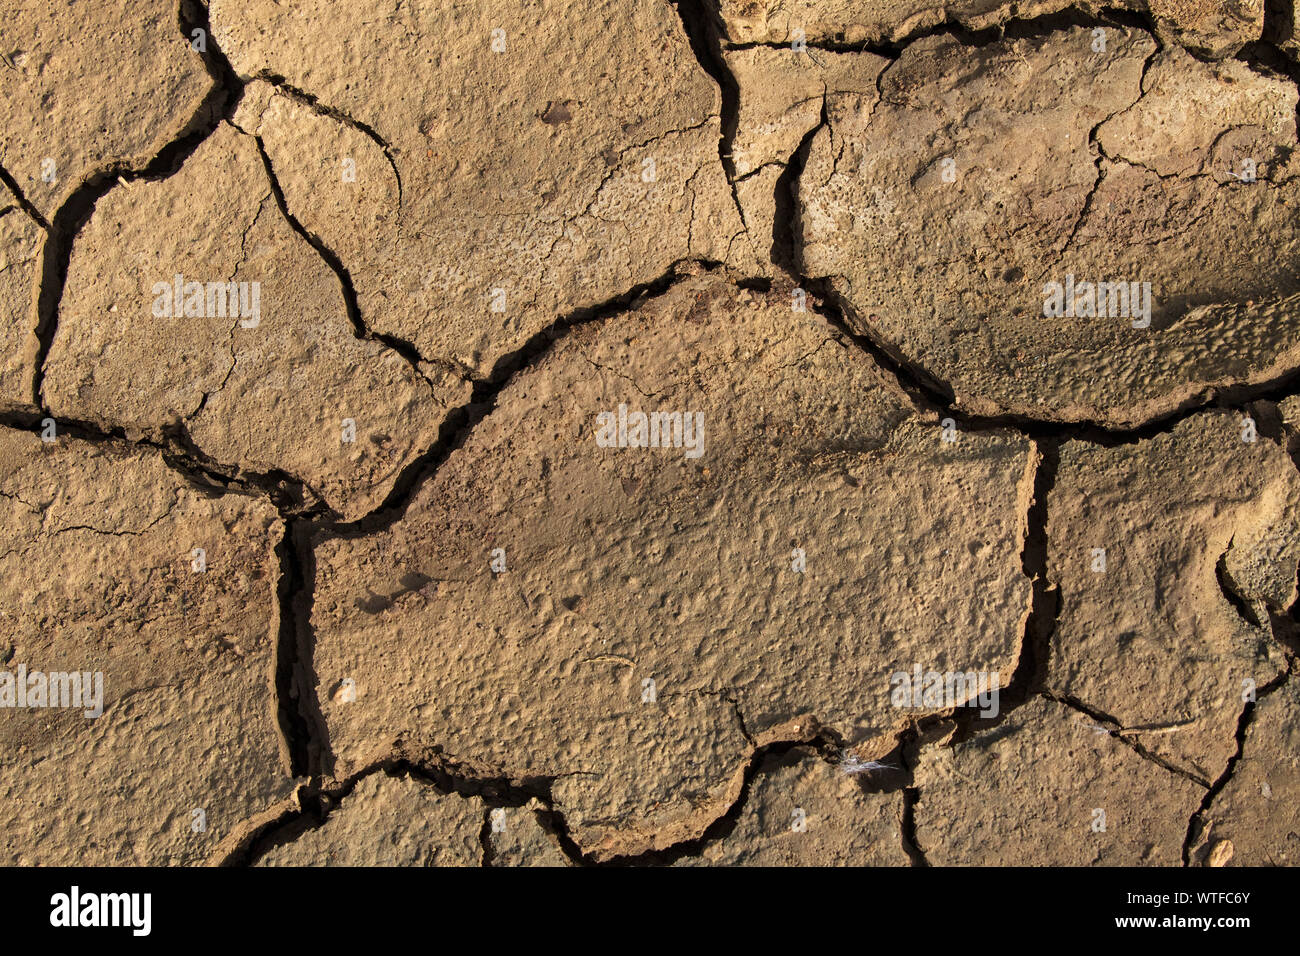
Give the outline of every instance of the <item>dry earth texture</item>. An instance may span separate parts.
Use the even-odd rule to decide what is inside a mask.
[[[1296,148],[1300,41],[1291,0],[1028,0],[538,0],[116,0],[110,17],[97,3],[0,0],[0,805],[0,864],[550,865],[1300,864],[1300,471],[1300,154]]]

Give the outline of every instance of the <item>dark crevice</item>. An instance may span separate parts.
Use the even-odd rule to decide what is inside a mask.
[[[255,77],[273,85],[285,95],[306,106],[319,115],[326,116],[363,134],[381,148],[394,174],[398,192],[398,208],[402,207],[404,199],[402,178],[390,145],[374,128],[335,107],[321,103],[315,95],[291,85],[284,76],[264,71]]]
[[[1287,43],[1296,43],[1295,28],[1295,9],[1294,0],[1265,0],[1265,7],[1263,27],[1259,43],[1249,45],[1238,52],[1237,57],[1254,71],[1266,76],[1271,75],[1289,79],[1295,86],[1300,87],[1300,64],[1295,57],[1300,50],[1292,49],[1289,53],[1283,48]],[[1297,106],[1297,122],[1300,127],[1300,102]]]
[[[1293,0],[1268,0],[1261,40],[1241,45],[1239,49],[1215,57],[1200,47],[1185,45],[1147,10],[1113,6],[1095,7],[1075,5],[1056,12],[1029,18],[1013,16],[999,24],[976,30],[963,25],[958,19],[950,16],[939,22],[921,26],[902,35],[869,37],[862,42],[849,42],[841,32],[830,38],[810,38],[805,41],[808,51],[818,50],[833,53],[865,53],[893,60],[898,60],[909,46],[931,37],[947,37],[968,48],[979,49],[1008,40],[1046,38],[1067,29],[1104,27],[1134,30],[1149,34],[1162,49],[1174,45],[1197,60],[1212,64],[1228,56],[1234,57],[1262,75],[1298,78],[1298,65],[1281,48],[1287,41],[1294,41]],[[730,42],[723,30],[724,49],[728,51],[761,48],[792,51],[791,42],[761,41]]]
[[[296,758],[302,761],[303,771],[316,780],[333,776],[334,758],[329,742],[328,723],[324,716],[320,701],[319,676],[315,668],[315,633],[312,618],[316,588],[317,569],[314,537],[317,523],[304,523],[295,528],[294,545],[296,560],[297,588],[289,592],[281,606],[281,640],[285,655],[292,658],[292,671],[287,678],[292,705],[281,698],[281,707],[292,706],[301,719],[302,723],[293,729],[302,736],[296,737]],[[285,633],[285,619],[292,620],[293,634]]]
[[[496,807],[522,807],[536,799],[548,805],[553,778],[541,777],[516,781],[506,777],[481,775],[446,757],[436,748],[415,754],[405,752],[400,744],[393,755],[362,768],[341,782],[327,783],[320,778],[314,778],[300,789],[298,796],[300,806],[255,829],[219,864],[223,866],[249,866],[274,848],[293,842],[307,832],[321,827],[365,778],[378,773],[391,777],[412,779],[442,794],[483,800],[489,812]],[[487,839],[489,834],[481,833],[479,839]]]
[[[1199,775],[1189,771],[1155,754],[1139,743],[1129,734],[1122,732],[1127,729],[1131,730],[1137,728],[1124,728],[1122,722],[1116,718],[1069,695],[1053,691],[1044,690],[1043,696],[1086,716],[1111,737],[1126,746],[1144,759],[1171,773],[1186,779],[1203,788],[1210,788],[1210,781]]]
[[[1027,513],[1021,555],[1021,571],[1031,584],[1031,594],[1015,668],[1009,681],[998,690],[998,714],[986,717],[973,705],[924,716],[900,737],[902,760],[909,768],[916,765],[916,751],[920,744],[939,733],[954,744],[970,740],[1003,724],[1013,712],[1039,695],[1046,685],[1051,644],[1057,625],[1061,604],[1060,588],[1050,580],[1047,528],[1049,497],[1055,484],[1059,462],[1059,447],[1052,438],[1035,440],[1036,463],[1034,467],[1032,493]]]
[[[358,339],[378,342],[400,355],[420,378],[430,384],[420,368],[420,363],[426,361],[412,343],[395,336],[377,332],[368,328],[361,315],[357,294],[349,271],[337,254],[325,244],[323,240],[305,228],[289,210],[284,193],[264,144],[260,137],[254,137],[277,206],[285,222],[305,241],[311,246],[335,275],[340,284],[347,316]]]
[[[59,208],[49,223],[43,251],[35,333],[38,345],[33,369],[32,400],[36,408],[45,409],[42,395],[45,363],[57,330],[59,309],[75,238],[92,213],[97,202],[120,182],[164,179],[175,173],[194,151],[215,131],[222,120],[232,113],[242,93],[242,87],[211,35],[206,8],[193,0],[182,0],[178,10],[179,30],[188,45],[193,29],[203,29],[206,37],[206,52],[191,54],[202,58],[214,85],[177,137],[159,151],[155,157],[139,169],[116,163],[102,168],[82,182]]]
[[[982,426],[986,428],[1003,428],[1009,423],[993,419],[981,419],[953,410],[955,396],[951,389],[923,369],[908,362],[901,352],[878,343],[876,338],[858,331],[846,320],[845,313],[829,280],[816,280],[799,275],[798,284],[808,292],[812,308],[848,339],[869,355],[889,375],[896,380],[916,406],[925,410],[940,411],[956,420],[966,430],[974,430]],[[801,243],[795,246],[801,263]]]
[[[46,422],[54,422],[56,440],[68,438],[89,443],[115,445],[127,449],[148,450],[160,454],[166,465],[196,487],[211,492],[233,491],[249,494],[265,495],[282,514],[306,514],[303,487],[284,473],[250,473],[216,463],[186,446],[178,428],[163,429],[157,436],[130,438],[121,427],[106,430],[94,423],[27,412],[0,412],[0,426],[41,435]]]
[[[523,807],[535,799],[549,805],[552,785],[557,776],[529,776],[516,779],[488,768],[472,766],[446,754],[441,747],[421,745],[411,748],[399,742],[396,760],[385,762],[384,767],[390,774],[393,768],[399,769],[445,793],[454,793],[462,797],[478,797],[491,807]]]
[[[871,40],[855,43],[834,39],[816,39],[808,38],[805,43],[807,51],[820,51],[830,53],[854,53],[874,55],[891,60],[897,60],[906,46],[906,42],[896,43],[884,40]],[[795,52],[791,42],[763,41],[726,41],[723,48],[727,52],[740,52],[753,49],[763,49],[791,53]]]
[[[982,415],[958,409],[952,387],[905,357],[900,350],[888,344],[873,331],[863,332],[860,328],[871,329],[870,322],[857,319],[851,323],[844,316],[856,314],[825,279],[804,279],[800,281],[814,303],[812,307],[842,334],[869,354],[892,377],[896,379],[918,410],[953,418],[961,431],[974,432],[1011,429],[1032,438],[1055,439],[1061,442],[1072,440],[1105,447],[1136,444],[1173,431],[1182,422],[1202,412],[1218,409],[1238,410],[1257,401],[1278,401],[1293,396],[1300,387],[1300,368],[1288,370],[1267,381],[1251,385],[1235,384],[1207,385],[1174,407],[1137,426],[1114,426],[1090,420],[1057,421],[1016,413]]]
[[[976,31],[963,28],[958,24],[929,30],[918,31],[902,40],[904,45],[936,32],[950,34],[965,46],[985,47],[1004,40],[1047,38],[1057,33],[1075,28],[1109,27],[1144,32],[1157,39],[1162,32],[1155,18],[1145,11],[1109,6],[1093,9],[1082,6],[1071,6],[1055,13],[1032,18],[1013,17],[1000,24]]]
[[[567,825],[562,815],[548,806],[535,811],[536,818],[543,831],[549,835],[566,858],[572,863],[579,866],[590,865],[584,861],[583,851],[573,839],[569,832]]]
[[[1269,625],[1273,638],[1284,650],[1286,654],[1292,657],[1300,654],[1300,620],[1297,616],[1297,606],[1300,602],[1300,597],[1285,611],[1280,611],[1266,603],[1265,607],[1269,617]]]
[[[1227,548],[1219,557],[1216,563],[1215,571],[1216,577],[1220,590],[1225,598],[1232,606],[1240,618],[1248,625],[1253,628],[1258,629],[1263,626],[1247,598],[1242,593],[1227,568],[1226,560],[1229,553],[1233,548],[1231,539]]]
[[[269,834],[288,833],[304,818],[304,810],[300,807],[290,806],[270,820],[250,829],[226,852],[223,858],[215,860],[215,865],[222,867],[239,867],[251,865],[261,854],[261,841]],[[295,831],[300,835],[306,828]],[[301,787],[297,793],[301,794]]]
[[[259,490],[268,496],[283,517],[313,515],[329,511],[321,495],[305,481],[280,469],[273,469],[265,472],[251,470],[219,462],[208,455],[195,443],[183,422],[175,422],[158,430],[168,447],[177,450],[186,462],[193,462],[213,473],[225,475],[247,487]]]
[[[887,769],[857,776],[858,786],[867,794],[900,793],[901,807],[898,822],[901,848],[913,867],[927,867],[931,866],[919,842],[916,831],[916,809],[921,797],[914,775],[920,761],[923,746],[938,741],[950,742],[956,725],[951,711],[928,715],[913,723],[899,735],[895,748],[880,761]]]
[[[1296,598],[1285,608],[1262,596],[1257,603],[1268,617],[1267,627],[1274,640],[1290,656],[1300,654],[1300,567],[1298,567],[1294,591]],[[1300,470],[1297,454],[1300,450],[1300,443],[1287,425],[1277,404],[1269,401],[1257,401],[1245,409],[1255,422],[1258,434],[1284,450],[1295,467]],[[1216,578],[1222,593],[1245,623],[1256,628],[1264,628],[1256,608],[1242,591],[1227,569],[1226,560],[1233,544],[1231,540],[1216,564]]]
[[[1035,441],[1035,452],[1038,457],[1021,556],[1022,572],[1031,582],[1031,606],[1026,618],[1021,649],[1011,680],[1001,694],[998,722],[1007,713],[1025,704],[1046,685],[1052,639],[1056,629],[1061,603],[1059,587],[1051,582],[1049,576],[1048,501],[1056,482],[1060,456],[1059,443],[1048,438]]]
[[[483,822],[479,834],[479,843],[481,851],[481,857],[480,866],[484,868],[491,867],[493,863],[494,853],[491,838],[492,815],[494,807],[485,807],[483,815]]]
[[[1271,41],[1267,19],[1266,21],[1265,40],[1248,45],[1238,52],[1235,58],[1244,64],[1254,72],[1266,78],[1285,80],[1300,88],[1300,63],[1277,45],[1278,41]],[[1295,114],[1298,125],[1300,127],[1300,103]]]
[[[751,746],[755,746],[755,740],[749,730],[738,700],[734,695],[721,695],[731,706],[740,731],[742,735]]]
[[[984,48],[1006,40],[1046,38],[1063,31],[1078,27],[1086,28],[1105,27],[1137,30],[1155,36],[1160,32],[1156,20],[1144,12],[1116,7],[1105,7],[1095,10],[1072,5],[1057,12],[1030,18],[1013,16],[999,24],[976,30],[964,25],[956,18],[950,16],[939,22],[921,26],[895,37],[879,36],[856,42],[849,42],[842,33],[828,38],[806,38],[807,49],[838,53],[867,53],[896,61],[910,45],[932,37],[948,37],[965,47]],[[726,50],[742,50],[758,47],[792,51],[792,42],[759,41],[735,42],[727,41]]]
[[[1279,47],[1288,42],[1295,40],[1294,0],[1265,0],[1265,8],[1263,30],[1260,41]]]
[[[0,180],[9,190],[20,207],[39,227],[47,232],[50,230],[50,225],[44,217],[27,198],[15,179],[4,167],[0,165]]]
[[[915,787],[907,787],[902,791],[903,803],[900,825],[902,847],[914,867],[927,867],[931,865],[928,861],[923,850],[920,846],[916,834],[915,809],[921,798],[919,789]]]
[[[290,776],[307,777],[313,773],[313,744],[321,735],[312,733],[312,724],[322,722],[319,707],[315,705],[314,682],[304,687],[304,660],[310,661],[310,634],[307,623],[299,617],[304,610],[307,575],[306,569],[310,564],[309,523],[301,518],[285,521],[284,537],[276,550],[282,568],[276,592],[279,609],[279,629],[274,657],[274,671],[278,725],[290,762]]]
[[[207,0],[180,0],[179,15],[181,35],[187,44],[191,42],[194,30],[202,30],[205,38],[205,51],[200,55],[210,76],[218,89],[226,91],[230,96],[229,111],[221,115],[230,115],[242,94],[244,84],[239,78],[224,53],[216,42],[211,29],[209,10]]]
[[[1300,83],[1300,65],[1286,53],[1270,42],[1261,41],[1245,45],[1234,58],[1247,66],[1254,72],[1265,78],[1285,80],[1294,83]]]
[[[752,277],[748,278],[736,279],[734,283],[737,289],[758,292],[765,295],[772,291],[773,283],[771,279],[767,277]]]
[[[824,733],[810,740],[782,741],[769,744],[754,750],[743,772],[743,781],[737,798],[724,813],[709,824],[699,836],[662,849],[596,862],[587,856],[569,839],[566,852],[577,851],[576,861],[583,864],[616,867],[655,866],[669,866],[682,859],[700,856],[709,844],[726,839],[733,831],[748,802],[749,792],[755,780],[769,762],[784,758],[797,759],[799,755],[795,751],[811,749],[825,759],[840,752],[836,741]],[[556,815],[555,821],[563,826],[563,820]]]
[[[794,153],[787,162],[775,185],[774,203],[775,209],[771,251],[770,256],[772,263],[785,272],[792,278],[798,280],[800,265],[800,258],[796,250],[800,249],[799,234],[799,205],[797,199],[798,184],[805,168],[816,135],[829,124],[828,109],[828,95],[824,94],[818,123],[803,138]]]
[[[1295,667],[1292,659],[1286,670],[1256,692],[1255,700],[1246,702],[1239,717],[1235,736],[1236,750],[1229,758],[1222,774],[1210,785],[1198,808],[1189,820],[1182,851],[1183,866],[1193,865],[1193,848],[1207,832],[1207,816],[1219,794],[1230,781],[1243,754],[1248,730],[1253,721],[1258,700],[1276,691],[1286,683]]]
[[[1269,624],[1274,640],[1284,648],[1289,657],[1293,659],[1300,654],[1300,566],[1298,566],[1295,584],[1295,597],[1286,609],[1278,609],[1266,600],[1265,607],[1269,617]],[[1281,420],[1280,410],[1274,405],[1272,409],[1277,418],[1278,440],[1299,471],[1300,463],[1297,458],[1300,448],[1297,438]],[[1270,416],[1257,413],[1261,434],[1272,437],[1269,433],[1273,425]]]
[[[1061,249],[1058,262],[1065,257],[1092,212],[1093,204],[1097,195],[1106,179],[1107,169],[1103,164],[1109,160],[1101,146],[1098,137],[1100,129],[1122,110],[1104,117],[1089,130],[1087,140],[1088,148],[1092,152],[1096,176],[1091,187],[1085,197],[1079,212]],[[1158,40],[1156,47],[1143,65],[1143,72],[1138,88],[1138,96],[1130,108],[1141,100],[1144,92],[1146,72],[1159,54],[1160,48]]]
[[[668,0],[674,5],[681,20],[691,48],[700,66],[718,85],[721,95],[719,157],[731,191],[733,202],[743,225],[745,218],[736,187],[737,177],[732,151],[738,128],[740,95],[738,83],[726,64],[721,45],[722,25],[720,18],[707,0]]]
[[[333,523],[328,529],[333,536],[355,538],[389,528],[401,518],[418,489],[465,440],[480,421],[494,410],[498,398],[519,372],[535,364],[575,327],[603,320],[630,310],[641,302],[663,295],[684,276],[683,269],[693,265],[709,271],[720,269],[720,264],[701,260],[679,260],[654,280],[638,284],[631,289],[601,303],[567,313],[533,335],[518,349],[500,358],[487,378],[475,381],[471,396],[466,404],[450,412],[444,422],[437,442],[426,452],[405,466],[384,501],[371,513],[354,521]]]
[[[1042,693],[1046,680],[1050,647],[1060,608],[1060,590],[1048,577],[1047,501],[1056,481],[1060,449],[1052,439],[1036,440],[1032,494],[1027,514],[1021,555],[1022,573],[1031,581],[1031,597],[1016,667],[1009,682],[998,692],[998,714],[984,718],[976,707],[960,707],[923,716],[900,734],[895,748],[882,761],[899,769],[861,778],[860,785],[870,794],[901,789],[904,793],[903,846],[915,866],[929,865],[915,837],[914,808],[921,796],[912,779],[924,746],[938,742],[944,746],[965,743],[1003,724],[1014,711]]]
[[[1178,405],[1138,425],[1119,426],[1095,419],[1057,421],[1019,412],[977,414],[958,409],[957,393],[951,384],[913,361],[874,327],[873,316],[862,316],[838,292],[831,277],[805,276],[799,222],[798,186],[814,136],[829,122],[825,101],[819,123],[808,133],[777,183],[772,262],[817,300],[812,308],[873,358],[889,374],[896,379],[918,409],[954,418],[963,431],[1013,429],[1030,437],[1080,441],[1105,446],[1136,443],[1169,432],[1187,417],[1211,408],[1233,408],[1260,400],[1276,400],[1293,394],[1300,385],[1300,368],[1284,371],[1269,380],[1253,384],[1205,384]],[[1045,36],[1069,26],[1123,26],[1149,33],[1158,46],[1145,63],[1143,76],[1168,42],[1148,15],[1108,7],[1096,14],[1077,8],[1030,20],[1012,20],[999,28],[973,33],[946,24],[904,38],[899,45],[871,51],[884,55],[895,54],[922,36],[950,33],[968,45],[985,46],[1006,37]],[[862,50],[861,45],[842,46],[844,50]],[[1090,132],[1090,141],[1095,141],[1096,127]],[[1099,180],[1103,177],[1098,152]],[[767,44],[740,44],[736,48]],[[831,44],[825,49],[842,49]]]

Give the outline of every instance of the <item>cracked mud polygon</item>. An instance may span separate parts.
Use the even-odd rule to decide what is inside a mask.
[[[117,0],[112,4],[0,0],[0,858],[5,865],[506,866],[1289,866],[1300,862],[1300,218],[1300,24],[1291,2],[900,0],[470,0]]]

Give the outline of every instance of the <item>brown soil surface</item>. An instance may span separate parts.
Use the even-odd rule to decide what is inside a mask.
[[[1300,612],[1300,156],[1296,145],[1300,44],[1292,6],[1253,1],[624,0],[428,3],[387,0],[121,0],[106,17],[84,5],[0,0],[0,743],[0,864],[530,866],[1293,865],[1300,861]]]

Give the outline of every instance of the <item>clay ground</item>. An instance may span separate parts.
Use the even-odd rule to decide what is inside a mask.
[[[1300,861],[1300,617],[1300,153],[1296,153],[1300,37],[1291,0],[1028,0],[538,0],[112,0],[0,0],[0,861],[7,864],[788,865],[1292,865]]]

